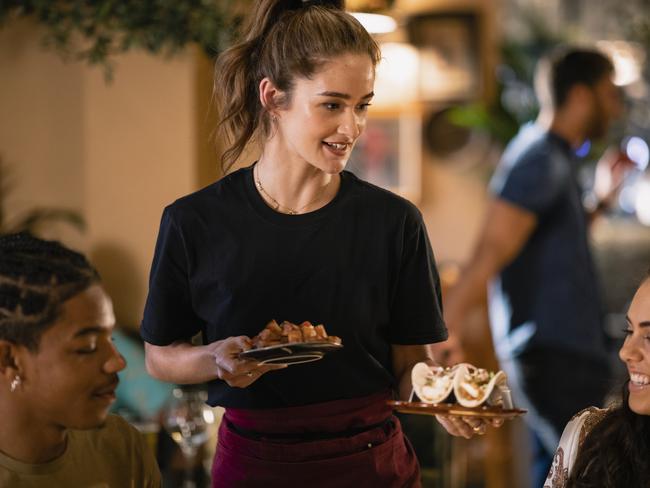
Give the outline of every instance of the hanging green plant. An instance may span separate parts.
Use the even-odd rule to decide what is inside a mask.
[[[57,51],[66,59],[80,60],[103,67],[108,78],[112,76],[114,56],[135,49],[142,49],[153,54],[171,55],[189,44],[196,44],[211,58],[229,45],[246,9],[252,1],[216,0],[101,0],[93,1],[71,0],[0,0],[0,27],[12,19],[31,18],[45,27],[44,45]]]

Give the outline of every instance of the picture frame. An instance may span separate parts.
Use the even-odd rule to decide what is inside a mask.
[[[459,101],[474,99],[480,94],[482,87],[481,77],[480,34],[480,18],[477,12],[429,12],[411,16],[406,23],[406,30],[409,42],[418,48],[420,53],[419,85],[420,99],[426,102],[435,102],[453,100]]]
[[[366,127],[356,144],[349,161],[347,168],[359,178],[386,189],[417,203],[421,196],[422,123],[420,114],[416,112],[404,112],[402,113],[387,113],[373,114],[368,117]]]

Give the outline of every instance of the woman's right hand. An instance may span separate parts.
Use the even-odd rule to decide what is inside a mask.
[[[469,439],[476,435],[481,435],[485,434],[488,426],[497,427],[497,428],[503,425],[503,419],[498,418],[492,419],[485,419],[447,415],[435,415],[436,418],[449,434],[462,437]]]
[[[239,358],[239,353],[251,349],[251,344],[250,339],[246,336],[236,336],[212,343],[205,346],[212,356],[215,364],[217,378],[226,382],[229,386],[234,387],[244,388],[256,381],[264,374],[270,371],[287,368],[287,364],[271,364],[261,365],[253,360],[245,360]]]

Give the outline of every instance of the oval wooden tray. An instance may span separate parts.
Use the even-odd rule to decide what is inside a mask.
[[[467,417],[496,418],[511,419],[525,414],[528,410],[514,408],[512,409],[505,409],[495,406],[481,406],[472,408],[464,407],[456,403],[446,403],[432,404],[421,402],[416,402],[396,401],[390,400],[387,403],[399,412],[411,414],[430,415],[442,415]]]

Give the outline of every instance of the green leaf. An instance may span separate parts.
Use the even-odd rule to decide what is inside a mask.
[[[241,22],[242,6],[249,7],[253,0],[248,0],[236,2],[232,0],[96,0],[54,0],[0,0],[0,26],[18,17],[31,17],[46,28],[42,41],[44,46],[57,52],[66,59],[70,58],[103,67],[107,78],[111,76],[113,68],[113,57],[117,54],[135,49],[143,49],[149,53],[169,55],[193,43],[198,44],[204,52],[213,56],[227,47],[234,37],[235,31]],[[87,43],[79,45],[77,39],[85,39]]]

